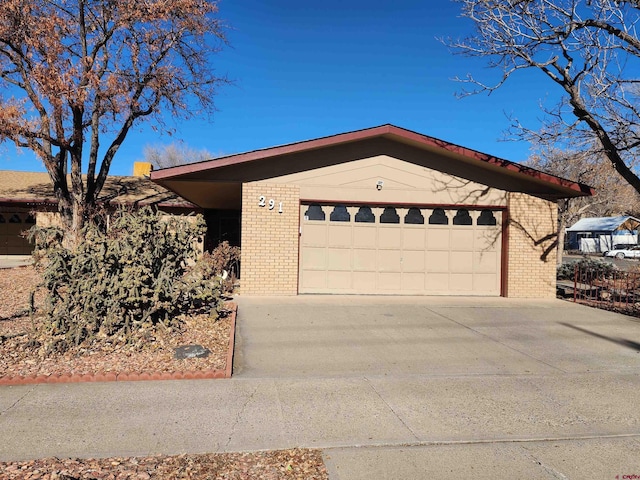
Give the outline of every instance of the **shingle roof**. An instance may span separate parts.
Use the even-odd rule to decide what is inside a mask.
[[[640,219],[630,216],[617,216],[615,217],[601,217],[583,218],[566,230],[568,231],[591,232],[603,232],[614,231],[619,229],[634,230],[640,225]]]
[[[120,176],[109,176],[100,194],[99,201],[109,203],[113,205],[153,205],[191,209],[196,207],[181,197],[144,177]],[[48,174],[44,172],[28,172],[1,170],[0,175],[0,203],[19,204],[56,204],[57,200],[54,195],[52,185]]]

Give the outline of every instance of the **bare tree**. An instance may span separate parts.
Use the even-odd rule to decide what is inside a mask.
[[[525,163],[532,167],[568,179],[593,186],[597,193],[592,197],[581,197],[558,200],[558,264],[562,263],[562,258],[565,228],[570,226],[581,218],[591,216],[595,217],[635,213],[640,207],[640,194],[633,189],[624,179],[617,175],[610,162],[602,154],[599,148],[592,148],[579,151],[558,150],[551,147],[537,145],[537,152]]]
[[[42,160],[50,176],[64,224],[76,237],[94,206],[108,174],[113,158],[134,125],[150,119],[156,128],[165,129],[163,115],[183,118],[214,111],[213,96],[223,79],[214,74],[211,55],[219,50],[224,41],[224,27],[216,17],[218,9],[215,0],[1,0],[0,9],[0,141],[13,141],[18,147],[30,149]]]
[[[189,147],[182,143],[175,142],[165,145],[147,145],[144,149],[144,161],[149,162],[156,168],[164,168],[213,159],[214,155],[205,149],[198,150]]]
[[[636,191],[640,192],[640,179],[631,166],[633,158],[637,157],[640,140],[640,109],[638,101],[640,80],[637,76],[640,63],[640,40],[636,30],[640,17],[640,6],[638,0],[453,0],[461,5],[463,15],[475,23],[475,34],[461,40],[447,40],[457,54],[486,58],[489,66],[500,70],[501,76],[494,84],[484,83],[471,75],[459,80],[469,83],[473,87],[462,94],[485,92],[490,93],[501,86],[516,72],[527,69],[538,70],[559,87],[562,96],[559,104],[545,111],[548,115],[542,131],[527,130],[516,122],[517,131],[529,140],[540,140],[547,143],[555,141],[562,146],[596,144],[614,168]]]

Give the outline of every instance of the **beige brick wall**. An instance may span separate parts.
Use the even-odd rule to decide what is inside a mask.
[[[556,262],[557,204],[552,202],[521,193],[509,193],[508,257],[508,274],[507,297],[533,297],[538,298],[555,297]]]
[[[298,284],[299,205],[299,187],[285,184],[280,185],[255,182],[243,184],[242,199],[242,241],[241,292],[245,294],[264,295],[296,295]],[[274,209],[269,208],[269,200],[274,200]],[[260,205],[260,197],[264,197],[264,206]],[[283,206],[280,214],[280,202]]]

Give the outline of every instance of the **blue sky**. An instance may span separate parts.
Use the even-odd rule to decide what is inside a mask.
[[[539,71],[522,72],[491,96],[481,95],[459,99],[454,95],[463,87],[451,78],[471,73],[484,80],[496,79],[499,72],[488,70],[481,61],[451,54],[438,37],[462,37],[471,32],[472,23],[459,17],[458,5],[447,0],[398,0],[394,1],[328,0],[314,4],[297,0],[222,0],[219,14],[230,26],[228,38],[231,45],[212,59],[217,72],[233,80],[233,84],[222,88],[216,99],[218,111],[213,117],[170,123],[176,130],[174,136],[160,135],[148,126],[140,126],[131,132],[113,163],[111,174],[131,175],[133,161],[142,159],[144,145],[157,145],[180,141],[192,149],[206,149],[216,155],[231,154],[325,136],[389,123],[514,161],[526,160],[530,152],[528,143],[501,141],[509,124],[508,115],[513,115],[529,127],[535,128],[541,115],[538,105],[541,99],[553,104],[558,93]],[[29,153],[18,154],[10,147],[0,147],[0,169],[45,171],[40,162]]]

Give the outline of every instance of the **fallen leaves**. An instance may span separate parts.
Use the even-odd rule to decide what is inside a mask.
[[[157,373],[210,370],[225,370],[231,326],[229,317],[213,321],[205,314],[185,318],[182,328],[157,331],[142,345],[116,345],[106,342],[90,348],[80,348],[75,351],[58,354],[44,355],[42,350],[29,345],[27,333],[32,329],[31,320],[27,314],[30,293],[39,278],[33,267],[21,267],[9,269],[0,269],[0,290],[2,297],[0,304],[0,376],[13,376],[50,375],[74,373],[78,375],[108,373],[139,372]],[[175,346],[199,344],[212,352],[207,358],[193,358],[181,360],[173,358]]]
[[[204,479],[237,480],[253,479],[274,480],[327,480],[328,476],[322,458],[321,451],[306,449],[291,449],[264,452],[197,454],[191,455],[90,459],[58,459],[54,458],[17,462],[0,462],[0,479],[13,480],[37,479],[42,480],[94,480],[101,479],[124,480],[175,479]]]

